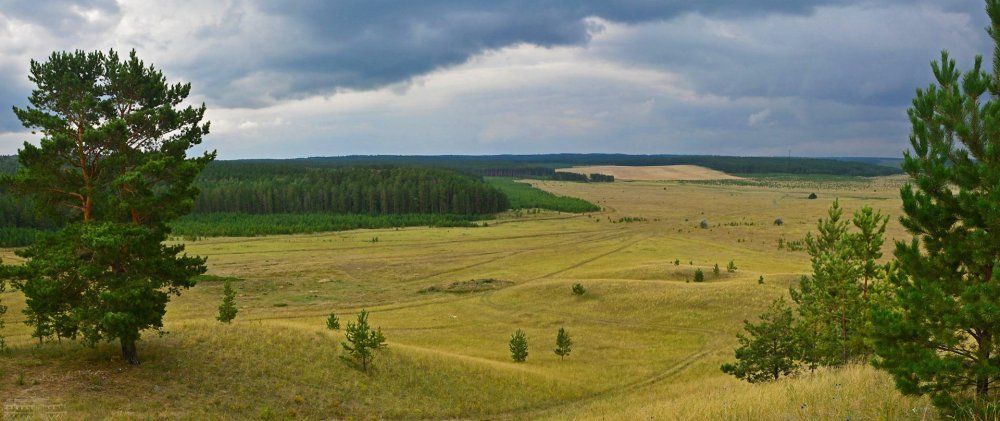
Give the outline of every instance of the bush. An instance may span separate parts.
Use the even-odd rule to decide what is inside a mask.
[[[702,219],[699,223],[699,227],[702,229],[706,229],[709,228],[709,224],[707,220],[706,219]]]
[[[704,282],[704,275],[703,271],[699,268],[695,270],[694,275],[694,282]]]
[[[716,263],[713,268],[713,273],[715,276],[719,276],[720,272],[720,269],[718,264]]]
[[[809,194],[808,199],[812,200],[813,199],[817,199],[818,196],[814,193],[810,193],[810,196]]]
[[[780,218],[776,218],[773,223],[774,225],[778,226],[782,226],[783,224],[783,220]]]
[[[737,268],[733,260],[730,260],[730,261],[727,266],[727,272],[732,273],[736,272],[737,270]]]
[[[512,336],[510,340],[509,347],[513,361],[518,362],[524,362],[528,354],[528,345],[525,333],[519,328]]]
[[[586,291],[584,287],[579,283],[577,283],[572,286],[572,293],[578,296],[582,296]]]
[[[339,330],[341,326],[340,327],[340,322],[337,316],[333,313],[331,313],[328,318],[326,322],[327,328],[331,330]]]

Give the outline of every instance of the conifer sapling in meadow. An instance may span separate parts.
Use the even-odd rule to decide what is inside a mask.
[[[696,282],[704,282],[704,273],[701,268],[697,268],[694,273],[693,277],[693,281]]]
[[[736,362],[722,365],[721,370],[738,378],[753,383],[776,380],[781,376],[793,374],[798,370],[800,349],[795,332],[795,320],[792,310],[782,298],[772,303],[767,311],[760,316],[760,321],[754,324],[744,320],[744,332],[736,334],[740,345],[735,351]]]
[[[332,312],[326,320],[326,325],[329,330],[340,330],[340,322],[338,317]]]
[[[578,296],[582,296],[586,291],[582,284],[578,283],[577,283],[572,286],[572,290],[573,294]]]
[[[357,322],[348,322],[345,332],[346,341],[342,343],[343,349],[356,361],[361,361],[362,371],[367,371],[375,351],[384,347],[385,339],[380,328],[372,330],[368,323],[368,312],[365,310],[361,310],[357,317]]]
[[[516,362],[524,362],[528,355],[528,342],[525,333],[519,328],[512,336],[509,343],[509,349],[511,353],[512,360]]]
[[[556,342],[555,354],[559,355],[562,360],[571,353],[572,341],[569,335],[562,326],[557,333]]]
[[[231,280],[227,279],[224,281],[223,292],[223,300],[219,307],[219,313],[217,320],[224,323],[229,323],[234,320],[238,312],[235,302],[235,291],[232,287]]]

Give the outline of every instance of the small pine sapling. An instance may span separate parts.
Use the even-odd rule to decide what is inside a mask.
[[[761,275],[758,280],[758,284],[764,284],[764,277],[765,276]]]
[[[374,351],[383,348],[385,340],[380,328],[376,330],[372,330],[369,325],[367,320],[368,312],[363,309],[358,315],[356,322],[348,322],[345,335],[347,340],[341,344],[345,351],[356,360],[361,362],[363,371],[367,371],[368,366],[374,355]]]
[[[557,333],[556,342],[556,349],[553,351],[563,359],[571,353],[572,342],[568,334],[562,326]]]
[[[736,272],[737,271],[737,267],[734,262],[733,260],[730,260],[727,266],[727,272],[732,273]]]
[[[572,290],[573,294],[574,294],[578,296],[582,296],[586,291],[586,289],[579,283],[577,283],[573,285]]]
[[[699,268],[697,268],[694,273],[694,282],[704,282],[704,272]]]
[[[718,264],[714,264],[713,272],[715,276],[719,276],[720,272],[720,268]]]
[[[512,336],[510,340],[509,347],[513,361],[518,362],[524,362],[528,354],[528,345],[525,333],[519,328]]]
[[[679,259],[675,259],[674,264],[675,266],[679,266],[680,262]]]
[[[224,283],[223,292],[223,300],[218,309],[219,313],[217,320],[224,323],[230,323],[235,318],[238,311],[235,304],[235,290],[232,288],[231,281],[227,279]]]
[[[331,313],[328,318],[326,322],[326,325],[328,329],[333,330],[339,330],[341,326],[340,327],[340,322],[337,316],[333,313]]]

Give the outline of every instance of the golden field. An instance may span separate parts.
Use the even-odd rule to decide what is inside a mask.
[[[719,365],[732,359],[736,332],[811,269],[805,252],[778,250],[778,239],[801,240],[837,197],[848,213],[867,204],[893,216],[888,238],[910,239],[895,220],[900,212],[899,177],[868,179],[755,179],[709,182],[647,181],[604,183],[532,182],[547,191],[588,199],[605,209],[593,214],[508,213],[480,228],[410,228],[251,238],[214,238],[188,243],[188,253],[209,257],[209,274],[236,278],[238,316],[230,326],[214,321],[222,294],[221,282],[203,282],[170,303],[165,321],[166,336],[147,332],[138,349],[144,364],[133,368],[121,362],[114,343],[92,349],[68,342],[39,345],[21,321],[22,297],[9,291],[1,299],[11,307],[4,333],[12,349],[0,359],[0,414],[73,419],[742,419],[935,419],[927,400],[898,395],[887,376],[863,365],[821,371],[762,385],[748,385],[719,372]],[[344,326],[361,309],[370,310],[370,323],[383,329],[389,347],[376,355],[374,370],[365,374],[341,358],[343,332],[325,329],[326,315],[336,312]],[[503,289],[457,293],[446,292],[453,282],[490,278],[512,282]],[[527,333],[530,353],[525,363],[511,362],[507,340],[519,327]],[[556,331],[564,326],[574,341],[572,354],[563,361],[554,353]],[[697,267],[706,272],[706,283],[688,283]],[[588,289],[582,297],[570,293],[575,282]],[[735,274],[724,271],[730,259],[739,267]],[[0,252],[6,262],[17,262],[10,250]],[[715,263],[723,270],[718,277],[711,273]],[[618,222],[627,216],[639,222]],[[710,228],[697,227],[704,218]]]

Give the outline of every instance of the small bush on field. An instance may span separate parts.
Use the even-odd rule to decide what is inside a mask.
[[[582,296],[586,291],[586,289],[579,283],[577,283],[572,286],[572,293],[578,296]]]

